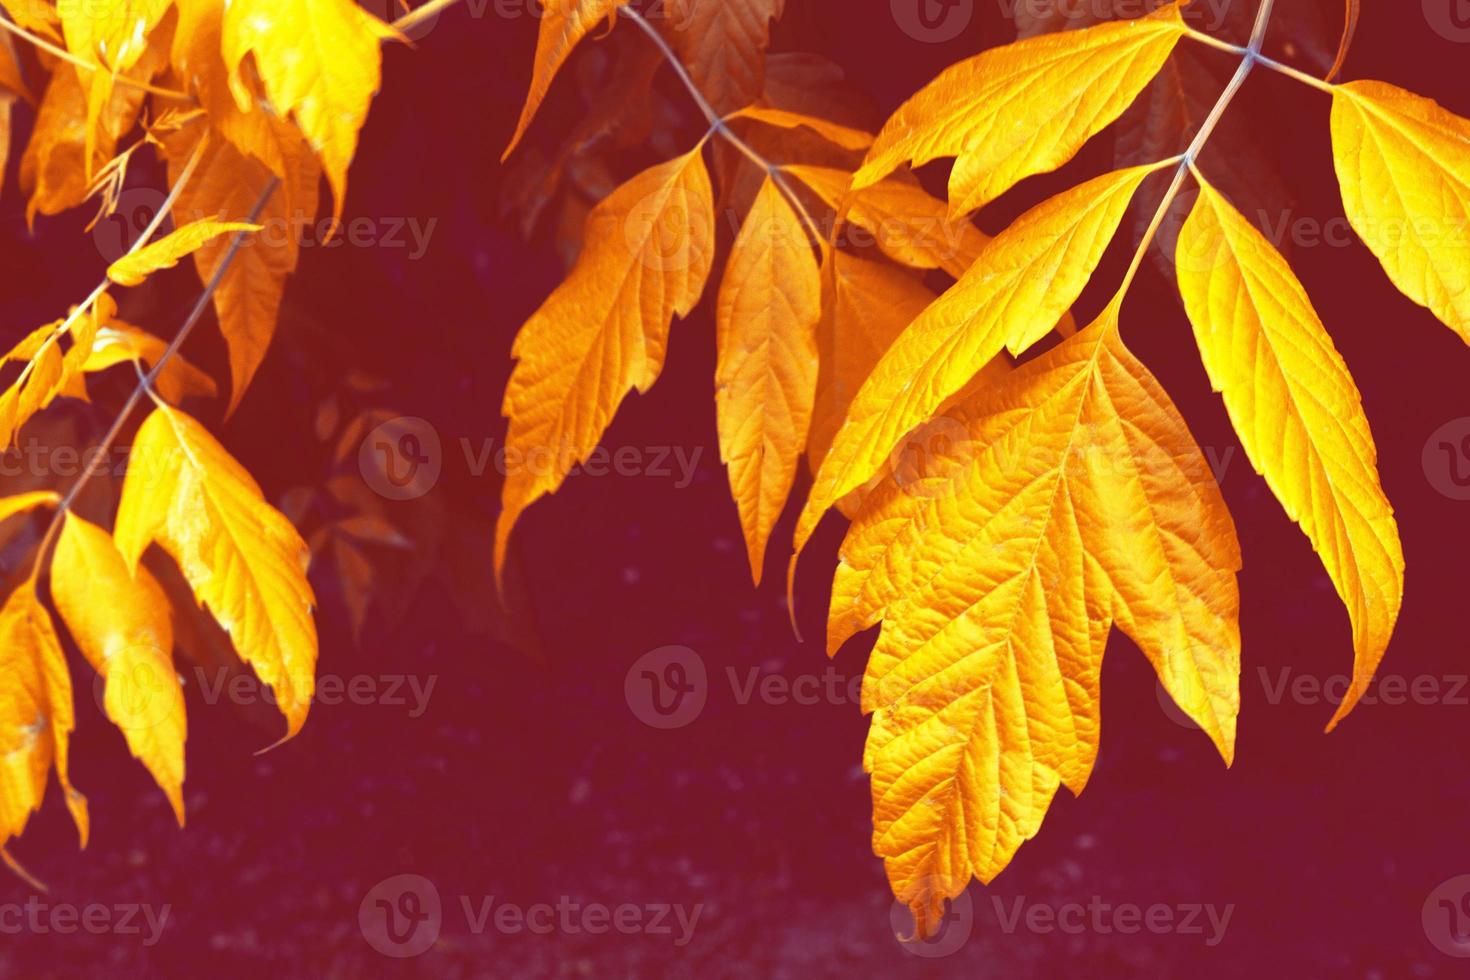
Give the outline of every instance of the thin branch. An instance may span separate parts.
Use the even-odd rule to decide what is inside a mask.
[[[688,71],[664,38],[638,11],[626,6],[619,8],[619,14],[633,21],[653,41],[688,91],[702,113],[716,132],[755,164],[764,170],[793,207],[818,243],[826,242],[826,238],[790,184],[781,168],[769,161],[736,134],[730,127],[726,118],[719,115],[694,82]]]
[[[98,64],[87,61],[13,23],[0,10],[0,29],[7,31],[55,57],[80,69],[91,72],[110,70]],[[126,75],[113,74],[114,79],[126,86],[136,88],[154,95],[194,102],[193,96],[187,93],[157,86],[131,78]]]
[[[134,389],[96,449],[94,457],[98,462],[83,469],[60,503],[37,551],[32,577],[38,575],[63,520],[100,466],[121,433],[130,416],[146,395],[150,395],[154,385],[168,364],[178,352],[208,308],[225,275],[236,258],[248,232],[240,231],[234,235],[228,249],[215,269],[198,300],[175,337]],[[255,224],[280,183],[278,179],[272,175],[247,218],[248,223]]]

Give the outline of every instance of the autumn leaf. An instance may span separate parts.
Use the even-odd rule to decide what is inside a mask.
[[[858,392],[823,464],[797,526],[796,549],[798,555],[826,509],[877,474],[904,435],[929,417],[1004,348],[1018,356],[1055,327],[1088,283],[1140,183],[1161,164],[1110,173],[1065,192],[1027,212],[986,246],[971,269],[902,333]]]
[[[340,219],[346,194],[348,169],[356,152],[358,135],[380,83],[382,40],[401,40],[399,33],[351,0],[233,0],[226,5],[222,25],[222,52],[236,106],[243,112],[255,107],[255,97],[243,64],[249,54],[274,113],[294,119],[318,156],[334,194],[334,216]]]
[[[507,387],[502,412],[511,420],[506,440],[508,468],[496,532],[495,566],[502,570],[509,535],[520,514],[536,499],[559,488],[571,468],[584,460],[595,447],[630,387],[646,393],[661,372],[673,316],[687,316],[702,294],[713,263],[714,225],[712,190],[699,146],[692,152],[639,174],[600,203],[587,220],[584,251],[566,280],[520,330],[511,352],[517,361]]]
[[[108,278],[121,286],[138,286],[155,272],[174,267],[183,258],[194,253],[207,243],[222,236],[260,231],[263,226],[242,222],[230,222],[202,219],[182,226],[158,241],[152,242],[114,262],[107,270]]]
[[[309,709],[314,689],[318,641],[311,613],[316,600],[306,577],[307,547],[293,526],[265,500],[257,483],[207,430],[183,412],[160,406],[146,419],[137,433],[116,519],[116,543],[129,570],[135,572],[145,549],[155,541],[175,560],[198,600],[229,634],[241,659],[251,665],[271,690],[288,723],[287,738],[299,732]]]
[[[909,272],[885,263],[864,259],[836,250],[827,253],[836,268],[825,279],[832,293],[822,301],[824,315],[818,329],[820,371],[812,424],[807,448],[810,470],[817,472],[860,387],[900,333],[938,297]]]
[[[274,335],[287,279],[297,268],[300,251],[298,228],[317,214],[320,168],[301,137],[282,138],[272,144],[284,152],[285,177],[256,220],[267,230],[239,250],[214,293],[213,302],[230,355],[231,394],[227,414],[234,413],[266,355]],[[177,222],[212,218],[228,222],[248,219],[273,175],[269,166],[242,153],[232,141],[222,140],[197,122],[164,139],[170,183],[177,187],[189,159],[195,154],[200,139],[206,140],[193,178],[180,189],[173,214]],[[228,238],[205,244],[193,257],[201,282],[210,281],[230,250]]]
[[[955,217],[983,207],[1023,178],[1055,169],[1072,158],[1086,141],[1117,118],[1153,78],[1186,30],[1177,3],[1172,3],[1138,21],[1104,24],[1085,30],[1033,38],[985,52],[949,68],[901,107],[884,127],[853,182],[855,191],[876,183],[905,163],[918,166],[944,156],[957,158],[949,180],[950,211]]]
[[[781,18],[786,0],[666,0],[661,26],[700,90],[719,114],[726,114],[753,104],[764,90],[765,50],[769,42],[771,21]]]
[[[24,366],[15,381],[0,396],[0,448],[8,448],[28,421],[64,394],[73,393],[83,371],[101,324],[115,317],[116,305],[108,294],[101,293],[90,308],[76,310],[67,320],[46,325],[34,331],[0,359],[0,367],[6,363],[23,362]],[[61,347],[61,337],[70,335],[70,347],[63,353]]]
[[[821,314],[819,269],[806,228],[775,182],[767,178],[732,247],[717,304],[716,404],[722,461],[728,465],[731,489],[739,510],[754,582],[760,583],[769,534],[785,506],[810,429],[817,379],[817,321]]]
[[[123,363],[135,363],[151,368],[161,359],[168,345],[160,338],[131,324],[112,319],[99,329],[81,371],[88,375],[101,372]],[[166,362],[155,384],[160,396],[176,406],[189,396],[213,397],[218,389],[211,378],[181,355],[175,353]],[[84,381],[78,376],[62,394],[86,400],[88,396]]]
[[[1401,292],[1429,310],[1470,344],[1470,163],[1470,121],[1446,111],[1435,102],[1383,82],[1365,81],[1334,85],[1331,123],[1334,158],[1347,218]]]
[[[1117,302],[1090,326],[967,405],[972,458],[950,462],[949,493],[933,492],[893,520],[864,512],[844,545],[844,562],[883,560],[893,574],[864,596],[856,621],[881,618],[884,625],[864,678],[863,707],[873,715],[864,766],[872,775],[875,850],[885,861],[894,892],[913,909],[922,936],[936,929],[944,900],[959,895],[972,876],[988,883],[1038,829],[1059,784],[1080,793],[1097,756],[1099,671],[1106,638],[1114,621],[1145,651],[1175,702],[1208,734],[1229,764],[1239,703],[1238,551],[1232,522],[1198,448],[1164,392],[1117,338]],[[877,547],[861,538],[871,533],[886,539]],[[893,500],[874,495],[870,508]]]
[[[831,142],[845,149],[860,151],[868,149],[872,145],[874,138],[872,134],[820,117],[773,107],[752,105],[733,113],[730,118],[746,119],[782,129],[795,129],[802,127],[812,130]]]
[[[99,137],[99,120],[113,93],[116,75],[132,69],[148,50],[148,35],[157,26],[171,6],[173,0],[105,0],[105,2],[62,2],[57,8],[67,49],[84,63],[98,66],[96,70],[81,71],[86,101],[86,116],[83,160],[90,178]],[[61,67],[58,71],[69,71],[71,67]]]
[[[1181,291],[1212,384],[1223,396],[1244,450],[1292,517],[1307,533],[1350,612],[1357,655],[1352,682],[1331,724],[1346,716],[1366,692],[1385,651],[1402,603],[1404,560],[1393,511],[1379,483],[1376,449],[1356,386],[1296,276],[1268,241],[1207,183],[1179,237],[1177,266]]]
[[[920,269],[942,269],[957,280],[970,268],[989,239],[966,217],[950,219],[945,203],[931,196],[916,183],[892,177],[849,196],[851,175],[835,169],[797,164],[782,168],[818,194],[834,211],[847,204],[846,219],[870,233],[877,247],[895,261]]]
[[[172,660],[173,636],[168,599],[150,573],[141,566],[131,575],[110,534],[68,512],[57,544],[51,571],[51,591],[58,613],[89,663],[105,680],[103,706],[107,715],[123,733],[133,755],[143,763],[168,798],[181,827],[185,819],[182,792],[186,727],[184,696]]]
[[[83,849],[90,834],[87,800],[71,786],[69,771],[69,740],[75,724],[71,682],[57,634],[48,612],[38,600],[34,578],[17,586],[0,609],[0,756],[5,762],[0,768],[0,847],[23,832],[31,814],[39,809],[53,763]]]
[[[530,89],[515,131],[502,156],[502,161],[508,158],[520,142],[549,91],[552,81],[574,48],[593,28],[613,14],[620,5],[619,0],[541,0],[542,8],[537,46]]]

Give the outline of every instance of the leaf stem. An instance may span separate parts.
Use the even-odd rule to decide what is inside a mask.
[[[431,1],[403,15],[396,20],[391,22],[390,26],[399,33],[406,34],[421,22],[436,16],[443,11],[457,4],[460,0],[429,0]]]
[[[98,64],[85,60],[10,21],[3,11],[0,11],[0,30],[4,30],[22,39],[59,59],[85,71],[92,72],[109,70]],[[149,83],[133,79],[124,74],[115,74],[114,78],[118,82],[154,95],[193,102],[193,96],[186,92],[155,86]]]
[[[619,7],[618,13],[634,22],[655,44],[686,88],[702,113],[715,131],[752,162],[763,170],[793,206],[817,243],[824,244],[826,240],[819,227],[788,181],[781,167],[769,161],[736,134],[730,127],[726,118],[719,115],[695,83],[687,70],[663,36],[637,11],[629,7]]]
[[[234,235],[228,248],[179,331],[145,376],[136,385],[96,449],[93,457],[100,464],[115,443],[131,414],[146,395],[150,395],[156,381],[167,365],[178,352],[208,308],[213,296],[236,257],[248,232],[240,231]],[[98,469],[98,464],[84,467],[59,504],[37,551],[32,573],[33,579],[38,575],[64,518]],[[280,183],[279,178],[272,176],[265,186],[246,220],[252,224],[256,222]],[[181,186],[182,178],[175,186]]]

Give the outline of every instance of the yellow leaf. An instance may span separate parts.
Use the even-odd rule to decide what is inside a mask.
[[[774,181],[766,178],[731,249],[717,304],[716,408],[722,459],[728,466],[732,492],[739,511],[754,580],[759,585],[770,534],[786,503],[810,428],[818,369],[816,325],[821,313],[819,270],[806,227]]]
[[[158,361],[169,345],[160,338],[124,321],[112,320],[99,330],[83,368],[86,374],[97,373],[126,362],[136,362],[150,368]],[[190,395],[213,397],[217,390],[214,380],[179,354],[174,354],[168,361],[156,382],[158,393],[167,401],[177,405]],[[85,387],[80,385],[80,390],[68,393],[85,398]]]
[[[853,401],[846,420],[820,470],[798,524],[795,549],[799,554],[826,509],[877,474],[905,434],[927,419],[1005,347],[1018,356],[1057,325],[1085,287],[1113,236],[1137,187],[1159,164],[1117,171],[1089,181],[1033,208],[995,238],[958,282],[905,330],[877,365]]]
[[[1296,276],[1270,242],[1207,183],[1180,233],[1176,263],[1181,291],[1212,385],[1222,395],[1244,450],[1293,519],[1305,530],[1348,608],[1352,620],[1356,655],[1353,682],[1333,719],[1334,726],[1364,695],[1390,639],[1402,603],[1404,560],[1393,511],[1381,487],[1377,467],[1377,453],[1357,387]]]
[[[549,91],[553,79],[577,44],[597,25],[614,13],[620,5],[619,0],[542,0],[542,12],[530,89],[514,134],[502,156],[502,162],[509,157],[521,140]]]
[[[826,253],[836,265],[829,277],[831,294],[823,303],[824,316],[819,325],[820,368],[816,402],[808,445],[808,463],[813,473],[818,471],[857,391],[899,334],[937,297],[912,274],[888,264],[859,258],[836,249]]]
[[[284,178],[257,219],[265,230],[245,242],[216,289],[213,302],[230,355],[231,393],[227,414],[235,411],[269,350],[288,276],[298,267],[300,247],[298,229],[317,215],[320,171],[316,160],[301,137],[279,132],[275,145],[283,154]],[[226,221],[247,220],[271,177],[269,166],[245,155],[231,140],[221,139],[199,123],[170,135],[163,143],[171,184],[176,186],[200,139],[207,140],[194,175],[180,193],[173,212],[176,222],[213,218]],[[201,282],[208,282],[229,250],[228,238],[205,244],[193,257]]]
[[[871,186],[847,199],[851,176],[839,170],[805,165],[793,165],[782,168],[818,194],[835,211],[845,199],[850,205],[845,219],[868,231],[878,249],[896,261],[921,269],[941,269],[958,280],[974,262],[990,239],[967,218],[952,219],[947,215],[945,203],[932,197],[915,182],[890,179]]]
[[[239,232],[255,232],[261,230],[261,225],[238,222],[226,222],[204,219],[180,227],[162,239],[151,243],[114,262],[107,270],[108,278],[122,286],[138,286],[156,271],[174,267],[183,258],[195,252],[204,245],[217,238]]]
[[[1167,396],[1118,339],[1116,300],[1099,321],[965,404],[956,416],[968,436],[930,466],[924,494],[873,493],[844,545],[840,592],[860,606],[848,614],[854,624],[884,619],[864,680],[863,705],[873,715],[864,764],[872,776],[875,852],[884,859],[895,894],[913,909],[922,935],[933,931],[944,900],[956,896],[974,876],[989,883],[1038,829],[1059,785],[1081,792],[1097,752],[1099,677],[1106,639],[1114,622],[1146,653],[1167,690],[1231,761],[1239,702],[1238,549],[1230,516],[1195,443]],[[856,571],[870,576],[856,591],[841,582]]]
[[[111,536],[99,527],[68,513],[52,559],[51,592],[57,611],[89,663],[105,680],[103,706],[107,715],[123,733],[134,756],[142,762],[169,799],[181,827],[185,818],[182,791],[185,769],[186,716],[182,688],[172,661],[173,637],[168,599],[147,569],[140,567],[131,575]]]
[[[856,190],[876,183],[906,162],[916,166],[944,157],[957,157],[949,182],[950,211],[959,216],[988,204],[1025,177],[1055,169],[1072,158],[1089,138],[1113,122],[1151,81],[1187,29],[1176,1],[1139,20],[1105,23],[1092,28],[1036,37],[994,49],[952,66],[903,105],[884,127],[853,183]]]
[[[745,119],[784,129],[808,128],[835,145],[849,150],[862,151],[872,145],[874,139],[873,135],[823,118],[789,110],[763,106],[749,106],[732,114],[732,118]]]
[[[48,490],[27,492],[8,497],[0,498],[0,522],[43,506],[53,506],[59,503],[60,498],[57,493]]]
[[[1470,120],[1454,115],[1431,100],[1381,82],[1357,81],[1333,86],[1332,129],[1333,152],[1347,218],[1401,292],[1429,310],[1470,344],[1470,151]]]
[[[0,364],[26,360],[26,365],[14,383],[0,395],[0,449],[9,447],[25,424],[59,396],[73,393],[100,326],[115,316],[116,306],[110,296],[103,292],[90,310],[76,310],[70,319],[71,346],[63,355],[60,346],[64,321],[58,321],[34,331],[0,360]]]
[[[222,25],[222,51],[232,93],[240,111],[259,111],[242,62],[250,54],[274,113],[293,118],[318,155],[334,193],[334,216],[340,218],[346,193],[348,170],[356,151],[358,135],[380,83],[382,40],[402,39],[390,26],[363,10],[354,0],[234,0],[226,5]]]
[[[121,555],[133,572],[149,542],[157,542],[175,561],[198,598],[230,636],[239,655],[274,692],[276,702],[289,723],[287,737],[295,736],[305,721],[313,694],[318,642],[312,615],[314,596],[305,574],[308,556],[306,545],[289,521],[266,502],[256,482],[199,423],[178,410],[159,407],[145,421],[137,433],[117,515],[115,535]]]
[[[594,449],[630,387],[646,393],[661,373],[672,317],[686,317],[701,296],[714,259],[713,189],[698,146],[693,152],[642,172],[602,201],[587,219],[584,250],[567,279],[519,331],[511,351],[517,361],[508,384],[502,411],[510,420],[506,443],[508,473],[496,532],[495,565],[502,569],[509,535],[520,514],[536,499],[559,488],[568,473]]]
[[[112,98],[116,74],[128,71],[141,59],[148,47],[148,36],[172,4],[172,0],[75,0],[61,3],[57,8],[67,49],[85,63],[101,66],[96,70],[82,71],[82,84],[86,91],[85,146],[84,160],[89,178],[99,136],[98,127],[102,112]]]
[[[90,833],[86,799],[69,783],[69,737],[74,728],[74,712],[71,682],[58,638],[49,614],[37,599],[34,579],[28,579],[17,587],[0,610],[0,846],[22,834],[30,815],[40,807],[53,762],[83,848]]]
[[[769,41],[771,21],[781,17],[786,0],[669,0],[663,7],[664,15],[661,26],[698,87],[718,113],[725,114],[749,105],[757,99],[763,90],[765,75],[765,51]]]

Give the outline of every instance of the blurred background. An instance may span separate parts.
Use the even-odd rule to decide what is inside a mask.
[[[588,205],[639,168],[693,145],[703,128],[667,69],[633,106],[622,88],[647,60],[648,42],[625,23],[572,59],[523,149],[499,164],[528,82],[537,24],[525,2],[463,4],[387,55],[384,80],[352,172],[346,219],[366,219],[357,241],[305,249],[270,357],[240,411],[217,431],[312,540],[320,607],[322,695],[300,737],[261,756],[282,724],[245,675],[231,696],[216,683],[238,675],[206,634],[183,667],[190,699],[186,830],[100,711],[79,658],[73,780],[92,802],[93,840],[82,853],[56,792],[12,851],[51,891],[0,876],[0,974],[17,977],[153,976],[404,977],[599,976],[1234,977],[1245,974],[1377,978],[1465,976],[1470,921],[1469,643],[1464,626],[1470,515],[1470,350],[1453,333],[1399,294],[1343,225],[1330,154],[1327,97],[1261,69],[1206,155],[1206,167],[1237,166],[1240,192],[1282,189],[1253,212],[1275,228],[1361,387],[1408,556],[1407,602],[1375,694],[1330,737],[1331,691],[1352,666],[1347,617],[1309,545],[1251,469],[1203,372],[1164,260],[1146,267],[1124,311],[1124,337],[1167,387],[1218,471],[1244,547],[1242,713],[1233,769],[1167,703],[1139,651],[1115,635],[1105,669],[1103,750],[1086,794],[1059,796],[1039,835],[991,887],[972,886],[935,943],[910,947],[872,848],[868,784],[860,764],[866,725],[851,694],[872,637],[856,639],[834,660],[791,636],[775,543],[765,586],[753,590],[714,435],[712,295],[674,330],[665,375],[647,397],[630,397],[604,442],[628,462],[606,475],[582,474],[528,512],[516,534],[506,609],[499,608],[488,574],[504,384],[514,332],[563,276]],[[821,56],[786,62],[827,105],[870,127],[951,62],[1016,36],[1015,3],[983,0],[919,9],[909,0],[790,0],[771,50]],[[62,311],[94,285],[113,233],[70,214],[27,229],[13,164],[0,205],[6,342]],[[1457,0],[1368,6],[1344,78],[1385,78],[1470,115],[1463,78],[1470,24]],[[1267,50],[1310,71],[1336,50],[1340,5],[1291,0]],[[1104,135],[1058,175],[1029,181],[980,219],[991,232],[1042,196],[1110,166],[1123,147]],[[198,291],[189,268],[127,296],[125,317],[169,337]],[[819,636],[841,524],[831,519],[803,562],[796,610],[807,636]],[[29,908],[105,907],[109,928],[6,928]],[[1118,280],[1133,245],[1123,236],[1077,312],[1090,318]],[[377,445],[398,446],[425,474],[406,494],[384,480]],[[74,405],[52,422],[84,441],[104,417]],[[187,352],[223,378],[222,344],[203,329]],[[161,183],[139,166],[138,187]]]

